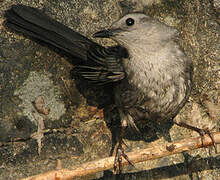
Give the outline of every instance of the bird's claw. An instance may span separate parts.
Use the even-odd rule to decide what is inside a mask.
[[[201,135],[202,146],[204,146],[204,135],[206,135],[207,134],[210,138],[212,142],[213,146],[215,150],[215,153],[217,153],[217,147],[212,135],[209,129],[203,129],[197,128],[198,131],[195,132],[199,133],[200,137]]]
[[[209,129],[201,129],[187,124],[183,122],[175,122],[178,126],[186,128],[192,130],[196,132],[201,136],[202,145],[204,148],[204,135],[205,135],[207,134],[210,138],[211,140],[216,153],[217,153],[217,149],[216,144],[211,133]]]
[[[122,143],[126,145],[123,141],[120,143],[119,142],[118,148],[117,146],[116,153],[114,163],[114,168],[113,168],[115,173],[118,174],[120,174],[122,170],[122,156],[130,165],[134,166],[134,165],[128,157],[124,151],[124,148],[122,147]]]

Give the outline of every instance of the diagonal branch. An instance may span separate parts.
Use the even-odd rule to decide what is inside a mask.
[[[144,161],[151,160],[179,153],[185,151],[189,151],[191,150],[200,148],[210,146],[212,145],[212,141],[208,135],[205,135],[203,139],[203,146],[202,143],[201,137],[185,139],[183,140],[171,143],[167,143],[162,145],[159,145],[152,147],[127,153],[128,156],[130,160],[134,163],[142,162]],[[80,165],[71,167],[71,169],[63,169],[50,171],[45,173],[30,177],[22,179],[23,180],[46,180],[44,179],[51,180],[68,180],[73,179],[77,177],[84,176],[90,174],[96,173],[102,171],[113,168],[114,158],[115,157],[107,157],[107,158],[85,163]],[[215,144],[220,144],[220,132],[216,132],[212,134]],[[125,160],[123,160],[122,163],[125,167],[129,163]]]

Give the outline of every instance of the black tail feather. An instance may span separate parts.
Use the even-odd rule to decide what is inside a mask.
[[[10,28],[16,31],[24,33],[24,34],[42,41],[50,44],[63,51],[64,51],[72,56],[76,57],[83,60],[87,60],[87,51],[91,45],[98,45],[92,41],[78,33],[72,30],[66,26],[54,20],[47,16],[39,10],[34,8],[23,5],[13,5],[5,14],[6,19],[5,24]]]

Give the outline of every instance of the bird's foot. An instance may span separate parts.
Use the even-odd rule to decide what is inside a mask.
[[[217,153],[217,147],[212,135],[209,129],[205,128],[207,129],[203,129],[197,128],[198,131],[195,132],[199,133],[199,134],[201,137],[203,147],[204,145],[203,141],[204,143],[204,135],[206,135],[207,134],[210,138],[212,142],[213,146],[215,150],[215,153]]]
[[[186,128],[194,131],[198,133],[201,137],[201,139],[203,147],[204,147],[204,142],[203,144],[204,140],[204,135],[205,135],[207,134],[210,138],[213,144],[213,146],[215,150],[216,154],[217,153],[217,149],[216,144],[211,133],[209,129],[205,128],[207,129],[201,129],[187,124],[183,122],[176,122],[174,123],[178,125],[178,126]]]
[[[122,156],[130,165],[134,166],[134,165],[130,160],[126,154],[123,147],[122,148],[122,144],[126,145],[122,139],[121,142],[120,141],[116,149],[116,153],[114,163],[114,172],[117,174],[121,174],[122,168]]]

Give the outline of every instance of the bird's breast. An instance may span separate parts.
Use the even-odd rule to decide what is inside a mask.
[[[160,114],[161,118],[162,116],[166,117],[170,114],[174,114],[177,110],[177,109],[181,108],[183,100],[186,99],[186,94],[187,87],[184,78],[180,72],[176,71],[177,73],[171,71],[167,71],[165,67],[163,66],[151,63],[149,61],[145,61],[138,59],[140,60],[128,60],[124,63],[125,71],[126,69],[127,78],[121,82],[121,84],[116,88],[116,92],[117,96],[116,101],[123,107],[127,107],[138,106],[153,114]],[[130,96],[129,100],[125,101],[126,96]]]

